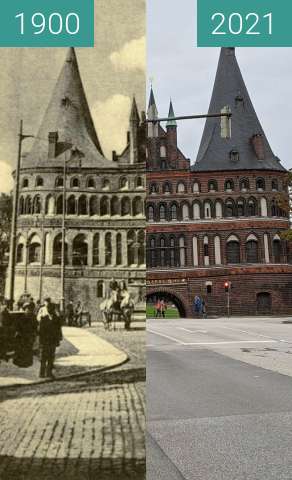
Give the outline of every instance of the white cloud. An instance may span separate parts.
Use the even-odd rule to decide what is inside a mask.
[[[112,150],[116,150],[118,154],[126,147],[126,135],[129,125],[129,119],[131,104],[131,99],[127,96],[119,94],[115,94],[103,102],[97,102],[93,108],[93,115],[97,131],[105,153],[105,155],[110,159]]]
[[[11,166],[6,163],[2,161],[0,161],[0,193],[8,193],[12,190],[13,186],[12,170]]]
[[[146,67],[146,40],[145,36],[128,42],[118,51],[113,52],[110,56],[110,60],[115,68],[118,70],[126,71],[131,70],[140,70],[144,72]]]

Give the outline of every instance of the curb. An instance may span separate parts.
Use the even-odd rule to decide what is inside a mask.
[[[31,383],[27,383],[23,384],[24,383],[9,385],[0,385],[0,390],[8,390],[16,388],[29,388],[35,386],[50,384],[55,383],[59,381],[64,381],[76,378],[79,378],[88,375],[106,372],[112,370],[121,366],[129,362],[129,358],[128,354],[126,359],[114,365],[107,367],[103,367],[82,372],[63,376],[57,377],[53,379],[49,379],[39,380]]]

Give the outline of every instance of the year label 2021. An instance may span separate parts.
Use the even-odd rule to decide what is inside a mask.
[[[273,31],[273,18],[272,13],[268,13],[262,16],[261,16],[254,12],[249,13],[245,15],[235,12],[227,16],[220,12],[216,12],[211,17],[213,29],[212,31],[212,35],[242,35],[240,34],[249,35],[258,35],[265,34],[272,35]]]

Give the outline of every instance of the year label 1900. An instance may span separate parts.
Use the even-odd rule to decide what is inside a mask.
[[[69,13],[64,16],[57,12],[54,12],[47,16],[40,12],[34,13],[30,18],[23,12],[16,15],[15,18],[19,23],[19,32],[21,35],[25,35],[26,29],[30,29],[34,35],[40,35],[46,32],[52,35],[60,35],[64,33],[71,35],[78,35],[80,28],[80,19],[78,14],[73,12]]]

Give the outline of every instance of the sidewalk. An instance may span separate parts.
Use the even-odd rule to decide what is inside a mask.
[[[123,352],[103,339],[91,333],[84,329],[69,327],[63,327],[63,335],[64,339],[61,345],[57,352],[55,364],[56,368],[55,374],[57,379],[88,372],[94,370],[109,368],[120,365],[128,359],[127,354]],[[12,361],[0,363],[0,386],[9,386],[31,384],[41,382],[38,376],[39,368],[39,361],[38,357],[34,357],[34,365],[27,369],[22,369],[13,365]]]

